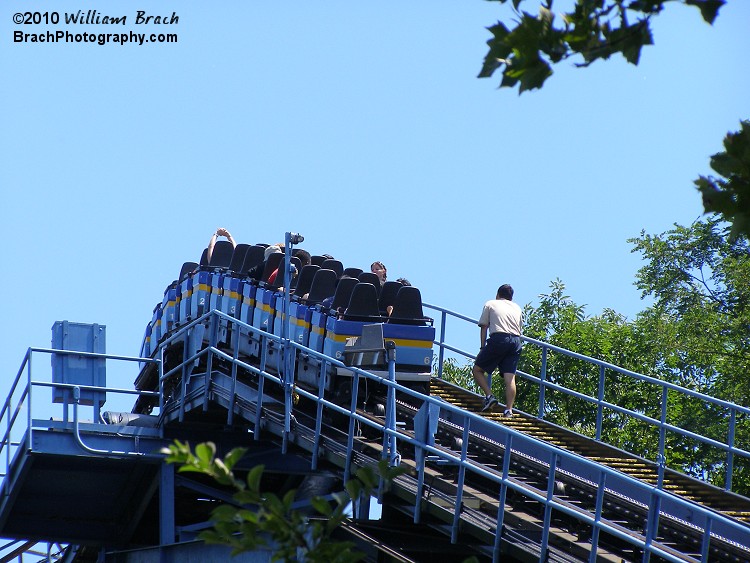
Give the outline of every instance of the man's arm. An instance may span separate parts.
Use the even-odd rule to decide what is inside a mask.
[[[480,349],[484,347],[486,340],[488,327],[486,326],[480,325]]]
[[[217,240],[220,235],[226,237],[233,246],[236,247],[236,243],[231,234],[224,228],[219,228],[211,237],[209,244],[207,248],[207,259],[209,263]]]
[[[207,249],[207,253],[206,258],[207,258],[207,262],[210,263],[213,252],[217,238],[217,232],[213,233],[210,239]]]

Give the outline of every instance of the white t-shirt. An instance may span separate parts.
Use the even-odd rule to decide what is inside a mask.
[[[488,336],[498,332],[507,333],[520,336],[522,333],[522,309],[515,303],[506,299],[495,299],[486,302],[483,308],[482,313],[478,322],[478,326],[486,326],[488,329]]]

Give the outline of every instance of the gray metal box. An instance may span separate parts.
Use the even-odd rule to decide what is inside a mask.
[[[106,387],[106,373],[105,360],[101,358],[93,358],[70,354],[52,354],[52,383],[59,383],[86,386]],[[106,350],[106,329],[105,325],[77,323],[65,321],[58,321],[53,324],[52,331],[52,348],[58,350],[71,350],[104,354]],[[102,391],[81,389],[80,404],[101,406],[105,402],[106,394]],[[73,403],[73,390],[56,388],[53,392],[53,402],[58,403]]]

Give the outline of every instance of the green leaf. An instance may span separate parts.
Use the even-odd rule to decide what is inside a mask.
[[[525,91],[533,89],[541,88],[545,81],[552,75],[552,71],[550,67],[546,62],[539,58],[534,61],[529,62],[520,74],[519,79],[521,83],[519,94]]]
[[[240,490],[233,495],[234,500],[238,503],[243,505],[252,504],[257,504],[261,502],[262,498],[258,491],[248,490]]]
[[[247,451],[247,448],[238,447],[233,449],[225,456],[224,461],[227,468],[231,471],[239,460],[244,456]]]
[[[381,476],[388,482],[392,481],[398,477],[405,474],[407,472],[407,468],[403,466],[392,466],[387,463],[387,460],[382,460],[379,462],[380,472]]]
[[[277,515],[283,515],[285,512],[285,508],[281,500],[278,496],[272,493],[266,493],[264,498],[266,508],[271,512]]]
[[[639,62],[641,50],[643,46],[652,44],[652,38],[648,20],[643,20],[631,26],[623,26],[613,31],[609,37],[609,43],[611,47],[610,52],[621,52],[627,61],[632,64],[637,65]]]
[[[249,471],[246,480],[249,490],[257,493],[260,489],[260,484],[262,476],[265,466],[261,464],[256,466]]]
[[[351,480],[345,484],[345,488],[351,499],[357,499],[362,491],[363,487],[362,487],[361,483],[355,480]]]
[[[285,513],[292,509],[291,508],[294,502],[296,490],[291,490],[287,491],[283,498],[282,503],[284,507]]]
[[[703,20],[712,25],[718,15],[719,9],[726,3],[725,0],[685,0],[685,4],[699,7]]]
[[[182,465],[176,470],[180,473],[195,472],[204,474],[208,473],[205,468],[194,465]]]
[[[212,520],[220,522],[233,522],[238,512],[237,507],[231,505],[223,504],[213,509],[212,513]]]
[[[364,486],[365,490],[372,490],[377,485],[375,475],[373,471],[370,467],[362,467],[357,471],[355,475],[361,482]]]
[[[317,512],[324,516],[329,516],[333,513],[333,509],[327,501],[321,497],[315,496],[310,499],[310,503]]]
[[[718,213],[726,220],[732,222],[731,232],[733,240],[741,236],[750,237],[750,229],[748,225],[750,218],[750,121],[742,121],[739,132],[728,133],[724,140],[725,151],[712,156],[710,161],[712,169],[723,178],[708,178],[701,176],[695,183],[702,196],[705,213]]]
[[[506,45],[506,39],[509,35],[509,31],[504,24],[499,23],[487,29],[494,35],[487,43],[489,50],[484,59],[484,61],[478,77],[482,78],[489,77],[499,68],[506,64],[506,60],[512,52],[512,48]]]
[[[216,447],[214,443],[210,442],[205,442],[197,445],[195,449],[195,454],[202,464],[209,466],[215,455],[216,451]]]

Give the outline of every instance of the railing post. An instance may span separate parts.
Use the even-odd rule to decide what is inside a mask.
[[[663,484],[666,462],[665,449],[666,451],[666,428],[668,393],[668,388],[664,385],[662,389],[661,410],[659,430],[659,445],[657,457],[658,471],[657,490],[663,490]],[[647,517],[645,546],[644,547],[643,562],[649,562],[651,553],[651,544],[658,535],[661,501],[661,496],[655,492],[651,494],[651,500]]]
[[[291,263],[291,248],[292,244],[291,240],[292,232],[285,233],[284,264],[284,274],[283,278],[284,298],[282,301],[282,318],[283,320],[281,328],[281,344],[283,351],[283,358],[282,363],[283,367],[285,390],[285,396],[287,393],[287,386],[289,379],[287,372],[289,365],[289,358],[290,348],[288,345],[289,341],[290,327],[289,311],[290,307]]]
[[[32,387],[31,383],[32,379],[32,351],[29,350],[27,386],[27,399],[28,403],[27,414],[27,444],[31,447],[32,423]],[[64,405],[65,412],[64,419],[67,424],[68,419],[67,405]],[[12,442],[12,437],[9,430],[9,446]]]
[[[347,440],[346,457],[344,472],[344,482],[346,483],[351,478],[351,468],[354,446],[354,442],[355,420],[354,416],[358,400],[359,376],[359,370],[353,371],[351,397]],[[385,446],[383,450],[383,455],[385,455]]]
[[[659,433],[659,444],[657,461],[659,462],[658,481],[658,488],[661,489],[663,484],[664,472],[666,461],[666,428],[667,412],[668,390],[667,386],[662,386],[662,392],[661,409]]]
[[[549,542],[549,535],[552,510],[551,503],[553,499],[556,479],[556,472],[559,461],[559,457],[556,453],[552,452],[549,467],[546,500],[544,512],[543,527],[541,547],[541,554],[542,560],[546,561]]]
[[[238,373],[238,368],[237,364],[239,353],[239,338],[237,344],[237,345],[233,347],[233,356],[231,371],[231,380],[229,406],[227,416],[227,424],[232,425],[234,418],[234,414],[236,394],[236,389]],[[234,323],[232,320],[232,330],[234,330]]]
[[[597,490],[597,494],[594,521],[592,527],[591,548],[589,560],[589,563],[596,563],[597,559],[598,544],[600,532],[600,524],[602,517],[606,483],[606,474],[604,471],[600,471],[599,476],[599,486]]]
[[[387,393],[386,428],[386,445],[387,457],[390,465],[395,466],[399,464],[399,455],[397,451],[397,442],[395,434],[396,428],[396,411],[395,390],[394,385],[396,381],[395,374],[395,369],[396,353],[395,344],[391,339],[385,342],[388,365],[388,378],[390,383]]]
[[[709,561],[709,554],[711,538],[711,532],[713,521],[710,516],[706,516],[706,523],[704,529],[704,535],[701,547],[701,561],[705,562]]]
[[[220,317],[213,311],[211,311],[209,319],[209,346],[208,351],[206,372],[205,376],[203,404],[203,412],[208,412],[208,399],[213,368],[213,348],[218,348],[218,333],[220,321]],[[183,396],[183,403],[185,399],[185,396]]]
[[[651,501],[648,509],[643,560],[645,562],[649,562],[652,550],[652,544],[658,535],[658,531],[660,511],[661,501],[661,496],[655,493],[651,493]]]
[[[601,440],[603,421],[603,404],[605,392],[605,369],[604,365],[600,365],[599,384],[597,397],[598,401],[597,406],[596,433],[596,441]]]
[[[179,422],[184,422],[185,406],[185,399],[187,391],[187,387],[188,377],[183,377],[180,382],[180,392],[179,411],[178,418]],[[160,364],[164,365],[163,364],[164,355],[163,354],[164,350],[161,346],[158,348],[159,352]],[[161,374],[160,379],[163,379],[163,369]],[[163,391],[162,393],[161,393],[163,398]],[[210,366],[210,362],[208,365]]]
[[[285,414],[284,445],[285,452],[288,435],[291,431],[291,422],[293,403],[293,390],[294,376],[292,368],[292,349],[289,338],[291,332],[290,327],[291,320],[289,315],[291,295],[291,250],[293,245],[304,241],[304,237],[296,233],[286,232],[284,250],[284,275],[283,279],[284,295],[282,302],[282,314],[281,337],[282,356],[280,368],[284,392]]]
[[[496,525],[496,532],[493,550],[493,563],[498,563],[501,559],[501,548],[502,532],[504,521],[505,504],[507,496],[507,486],[512,453],[512,433],[507,433],[503,458],[502,480],[501,482]]]
[[[258,396],[256,403],[256,407],[253,436],[255,441],[260,441],[261,426],[261,422],[263,407],[264,390],[265,378],[262,372],[257,375],[258,381]]]
[[[159,411],[160,417],[164,417],[164,407],[165,403],[164,392],[164,365],[163,358],[161,355],[157,364],[157,369],[159,384]],[[160,423],[159,428],[160,437],[163,438],[164,436],[164,425]],[[187,347],[187,334],[186,337],[186,342],[184,346]],[[185,375],[182,379],[183,379],[187,376]]]
[[[322,427],[323,409],[323,402],[325,395],[325,374],[327,370],[328,363],[326,360],[322,360],[320,377],[318,379],[318,394],[316,407],[315,428],[311,466],[312,470],[316,470],[318,466],[318,460]]]
[[[730,412],[730,419],[728,439],[728,443],[729,449],[727,453],[727,464],[725,480],[725,490],[731,491],[732,487],[733,467],[734,452],[733,449],[735,445],[736,414],[736,411],[733,407]]]
[[[441,324],[439,346],[438,373],[438,378],[442,379],[443,366],[444,356],[444,347],[446,327],[447,314],[444,310],[441,313]]]
[[[547,359],[548,349],[546,346],[542,346],[541,370],[540,377],[540,392],[539,401],[538,418],[543,419],[545,411],[545,399],[546,379]]]
[[[465,465],[468,455],[468,448],[469,444],[471,419],[466,416],[462,438],[462,446],[456,490],[456,497],[454,507],[453,521],[451,531],[451,544],[457,544],[462,503],[463,489],[466,469]]]

